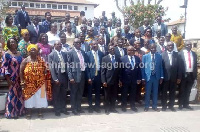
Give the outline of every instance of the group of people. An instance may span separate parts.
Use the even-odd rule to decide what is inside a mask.
[[[50,11],[45,13],[46,20],[39,25],[39,18],[35,15],[31,21],[27,21],[28,14],[25,10],[24,6],[19,10],[16,17],[17,24],[13,26],[14,21],[12,16],[8,15],[5,20],[6,25],[3,29],[3,35],[4,39],[3,46],[5,52],[2,57],[1,68],[0,72],[6,79],[8,83],[9,89],[6,106],[6,112],[5,114],[7,118],[17,118],[25,114],[25,108],[27,118],[31,118],[32,114],[32,108],[38,108],[38,117],[43,117],[42,108],[48,107],[48,101],[53,100],[53,104],[55,109],[55,115],[60,117],[61,113],[68,115],[69,113],[66,108],[66,101],[67,91],[70,91],[70,101],[72,113],[78,115],[84,112],[81,106],[81,102],[84,90],[87,89],[88,103],[88,113],[96,112],[100,114],[101,94],[102,87],[104,91],[104,98],[105,114],[112,112],[117,113],[116,106],[116,100],[120,100],[118,95],[121,90],[121,107],[123,112],[126,112],[128,102],[130,102],[130,109],[136,112],[138,111],[135,102],[141,103],[141,89],[145,86],[145,105],[144,112],[148,111],[150,106],[150,98],[152,94],[152,106],[153,110],[160,111],[157,107],[157,103],[159,92],[161,89],[162,110],[166,111],[167,107],[173,111],[177,111],[174,107],[175,97],[175,91],[179,86],[179,110],[184,108],[192,110],[189,104],[189,96],[194,81],[197,77],[197,57],[196,53],[192,51],[192,43],[188,41],[184,43],[182,36],[178,34],[176,25],[172,29],[172,34],[168,33],[166,25],[162,23],[162,17],[158,16],[157,21],[151,28],[147,19],[144,20],[144,25],[138,28],[129,25],[129,19],[125,17],[123,29],[121,26],[121,20],[116,18],[114,12],[111,19],[107,19],[104,11],[101,16],[93,20],[84,18],[84,12],[81,12],[80,17],[74,17],[74,22],[70,22],[70,14],[67,13],[64,22],[60,23],[60,28],[57,27],[57,23],[53,22]],[[18,21],[25,20],[25,26]],[[167,91],[169,90],[169,101],[167,104],[168,96]],[[95,97],[95,102],[93,102],[93,90]],[[21,18],[19,18],[21,12]]]

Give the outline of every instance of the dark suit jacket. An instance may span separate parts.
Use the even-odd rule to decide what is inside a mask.
[[[110,41],[110,35],[107,33],[103,34],[106,36],[105,42],[107,46],[109,45]],[[101,33],[100,35],[102,35]]]
[[[181,73],[182,75],[181,66],[180,59],[177,52],[173,52],[172,55],[172,65],[170,65],[170,62],[167,51],[166,51],[161,54],[162,56],[163,69],[164,77],[164,81],[168,81],[170,80],[176,82],[177,79],[181,79]]]
[[[101,51],[104,55],[104,56],[109,54],[108,51],[108,47],[109,46],[105,45],[104,46],[105,53],[104,53]],[[101,50],[99,45],[98,48],[100,50]]]
[[[26,18],[24,15],[20,9],[17,13],[17,16],[18,20],[17,18],[18,24],[20,24],[22,28],[26,28],[28,25],[28,23],[31,24],[30,18],[29,17],[28,12],[25,11],[26,15]]]
[[[115,55],[119,56],[117,57],[122,57],[118,48],[119,47],[115,47]],[[124,56],[127,55],[127,49],[125,48],[123,48],[124,52]]]
[[[68,74],[69,80],[74,79],[76,83],[80,83],[81,81],[81,73],[82,73],[80,65],[80,61],[78,57],[77,53],[74,48],[73,50],[72,48],[72,50],[68,52],[67,57],[68,62],[69,64],[67,70],[68,70]],[[86,65],[87,63],[87,56],[85,52],[81,50],[82,56],[84,57],[84,61]],[[87,66],[85,69],[86,75],[87,73]]]
[[[114,67],[112,66],[112,62],[110,56],[108,55],[104,57],[103,56],[102,62],[101,75],[101,79],[102,83],[106,82],[108,85],[112,85],[116,83],[118,83],[119,79],[120,68],[118,66]],[[115,55],[115,59],[116,63],[120,65],[120,59],[119,57]]]
[[[139,66],[140,62],[140,58],[134,55],[135,61],[135,65],[136,66],[132,67],[128,57],[128,55],[127,55],[123,57],[121,57],[121,61],[123,68],[122,66],[120,73],[121,71],[120,76],[120,81],[123,83],[129,83],[127,84],[133,83],[137,83],[137,80],[141,80],[142,79],[141,74],[141,70]]]
[[[133,38],[129,40],[130,45],[134,46],[134,42],[136,41],[134,36]],[[144,47],[144,38],[143,40],[140,36],[140,41],[141,47]]]
[[[93,27],[94,31],[94,36],[95,36],[99,35],[100,31],[100,26],[97,27],[95,26]]]
[[[145,30],[143,26],[142,26],[138,28],[141,32],[142,37],[145,33],[144,32]],[[148,28],[151,28],[149,25]]]
[[[85,48],[85,53],[88,53],[86,52],[90,51],[90,47],[88,43],[86,42],[84,42]]]
[[[185,60],[184,54],[183,50],[179,52],[181,62],[182,72],[182,77],[185,78],[186,72],[186,67],[185,69],[186,65],[186,61],[188,60]],[[195,52],[191,51],[193,56],[193,79],[192,77],[193,80],[197,79],[197,54]]]
[[[45,33],[45,31],[43,27],[44,26],[39,25],[39,30],[37,35],[37,32],[35,30],[33,25],[29,25],[28,27],[27,25],[28,32],[29,30],[30,38],[30,42],[34,44],[36,44],[38,41],[38,39],[41,33]]]
[[[67,80],[68,77],[67,72],[67,55],[66,53],[61,51],[61,53],[65,63],[65,72],[64,74],[62,73],[61,72],[60,64],[61,62],[57,53],[54,49],[48,56],[49,67],[51,72],[52,79],[53,81],[58,80],[60,81],[58,82],[65,83],[69,82]]]
[[[95,61],[92,51],[88,51],[90,52],[87,52],[88,60],[88,66],[90,65],[92,67],[88,67],[88,71],[87,73],[88,79],[93,79],[95,76],[96,68]],[[102,63],[102,59],[104,55],[101,51],[98,51],[98,55],[99,59],[100,66],[102,66],[101,65]],[[102,67],[100,67],[100,69],[101,71],[101,68]]]

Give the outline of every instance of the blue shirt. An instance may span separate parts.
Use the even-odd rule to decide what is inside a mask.
[[[44,31],[46,34],[49,30],[50,31],[51,22],[50,22],[46,20],[42,22],[42,26],[44,27]]]

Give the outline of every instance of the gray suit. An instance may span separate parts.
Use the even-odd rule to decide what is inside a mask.
[[[161,36],[165,36],[168,32],[167,26],[163,23],[161,23]],[[158,25],[156,22],[152,27],[153,36],[157,36],[156,33],[156,32],[158,29]]]
[[[74,79],[75,81],[75,83],[74,84],[70,84],[71,93],[70,97],[71,103],[72,111],[77,111],[81,110],[81,101],[84,89],[85,81],[85,76],[87,71],[87,67],[85,70],[86,71],[81,71],[80,62],[79,57],[78,59],[77,51],[76,53],[75,49],[72,49],[68,54],[67,58],[70,65],[68,65],[68,74],[69,80]],[[81,53],[84,58],[84,61],[86,65],[87,63],[87,57],[84,51],[81,50]]]
[[[63,73],[62,74],[60,66],[61,61],[59,57],[57,52],[55,50],[51,52],[48,57],[49,65],[50,70],[51,72],[53,83],[53,91],[54,107],[56,112],[66,111],[66,93],[68,84],[67,67],[67,57],[66,53],[61,51],[61,54],[65,64],[65,72]],[[60,83],[60,85],[57,85],[55,82],[57,79]]]

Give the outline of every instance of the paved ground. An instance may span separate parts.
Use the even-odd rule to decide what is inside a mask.
[[[69,115],[71,116],[61,115],[61,117],[56,117],[52,111],[45,112],[43,119],[38,119],[36,116],[29,120],[22,118],[16,120],[12,119],[6,119],[1,117],[4,115],[0,115],[0,132],[59,132],[80,132],[84,131],[99,132],[200,132],[200,105],[193,105],[194,111],[188,111],[186,110],[174,112],[169,111],[163,112],[155,112],[151,110],[148,112],[143,112],[143,107],[139,107],[139,112],[135,113],[129,110],[125,113],[121,113],[121,109],[116,109],[120,112],[117,114],[113,113],[109,115],[105,115],[103,109],[101,114],[94,113],[92,114],[87,113],[87,110],[85,109],[86,113],[79,116],[75,116],[71,114]]]

